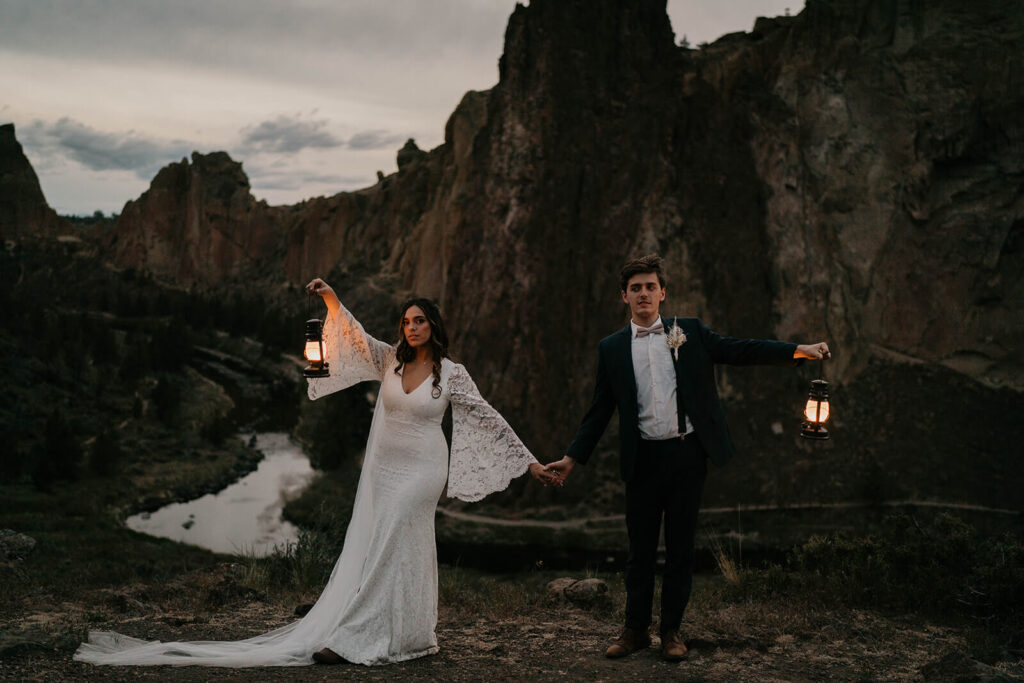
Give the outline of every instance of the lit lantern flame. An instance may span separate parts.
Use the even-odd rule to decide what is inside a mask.
[[[810,422],[823,423],[827,421],[829,417],[829,404],[827,400],[821,401],[814,399],[808,399],[804,413],[805,418]]]
[[[322,360],[321,352],[320,350],[321,342],[314,340],[307,340],[305,344],[304,356],[308,360],[314,362],[318,362]]]

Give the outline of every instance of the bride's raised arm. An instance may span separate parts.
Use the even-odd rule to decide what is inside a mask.
[[[366,333],[362,326],[342,304],[332,288],[320,278],[315,278],[305,286],[308,293],[321,296],[328,308],[328,315],[324,325],[324,338],[325,352],[330,374],[327,378],[308,378],[308,396],[313,399],[344,389],[362,381],[381,380],[384,372],[393,365],[395,357],[395,347],[377,339]]]

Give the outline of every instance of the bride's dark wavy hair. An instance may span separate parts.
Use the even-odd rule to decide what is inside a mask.
[[[429,299],[421,297],[415,297],[406,301],[401,308],[398,331],[399,339],[396,349],[396,355],[400,363],[394,370],[395,374],[400,376],[403,365],[416,359],[416,349],[409,345],[405,336],[403,322],[406,312],[413,306],[418,306],[423,312],[431,328],[431,336],[427,343],[432,353],[433,362],[432,367],[433,381],[432,394],[433,398],[440,398],[441,360],[448,357],[448,349],[449,339],[437,304]]]

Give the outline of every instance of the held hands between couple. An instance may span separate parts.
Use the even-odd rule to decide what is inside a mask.
[[[561,460],[544,465],[538,463],[534,463],[529,466],[530,474],[537,480],[545,486],[551,485],[563,488],[565,481],[576,462],[568,456],[564,456]]]
[[[563,487],[575,464],[575,460],[568,456],[564,456],[562,459],[548,464],[542,468],[544,472],[553,479],[554,485],[559,487]]]
[[[530,475],[546,487],[550,485],[561,487],[563,484],[563,479],[558,472],[550,470],[551,464],[546,466],[539,463],[534,463],[529,466]]]

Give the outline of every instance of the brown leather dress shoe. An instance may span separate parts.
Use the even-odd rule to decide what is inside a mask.
[[[326,665],[335,665],[347,663],[347,660],[328,648],[324,648],[317,652],[313,653],[312,658],[315,663]]]
[[[669,631],[662,635],[661,654],[662,658],[667,661],[680,661],[686,657],[688,650],[676,631]]]
[[[617,638],[608,648],[605,653],[607,658],[619,658],[624,657],[638,650],[648,648],[651,643],[650,637],[646,630],[634,629],[625,627]]]

